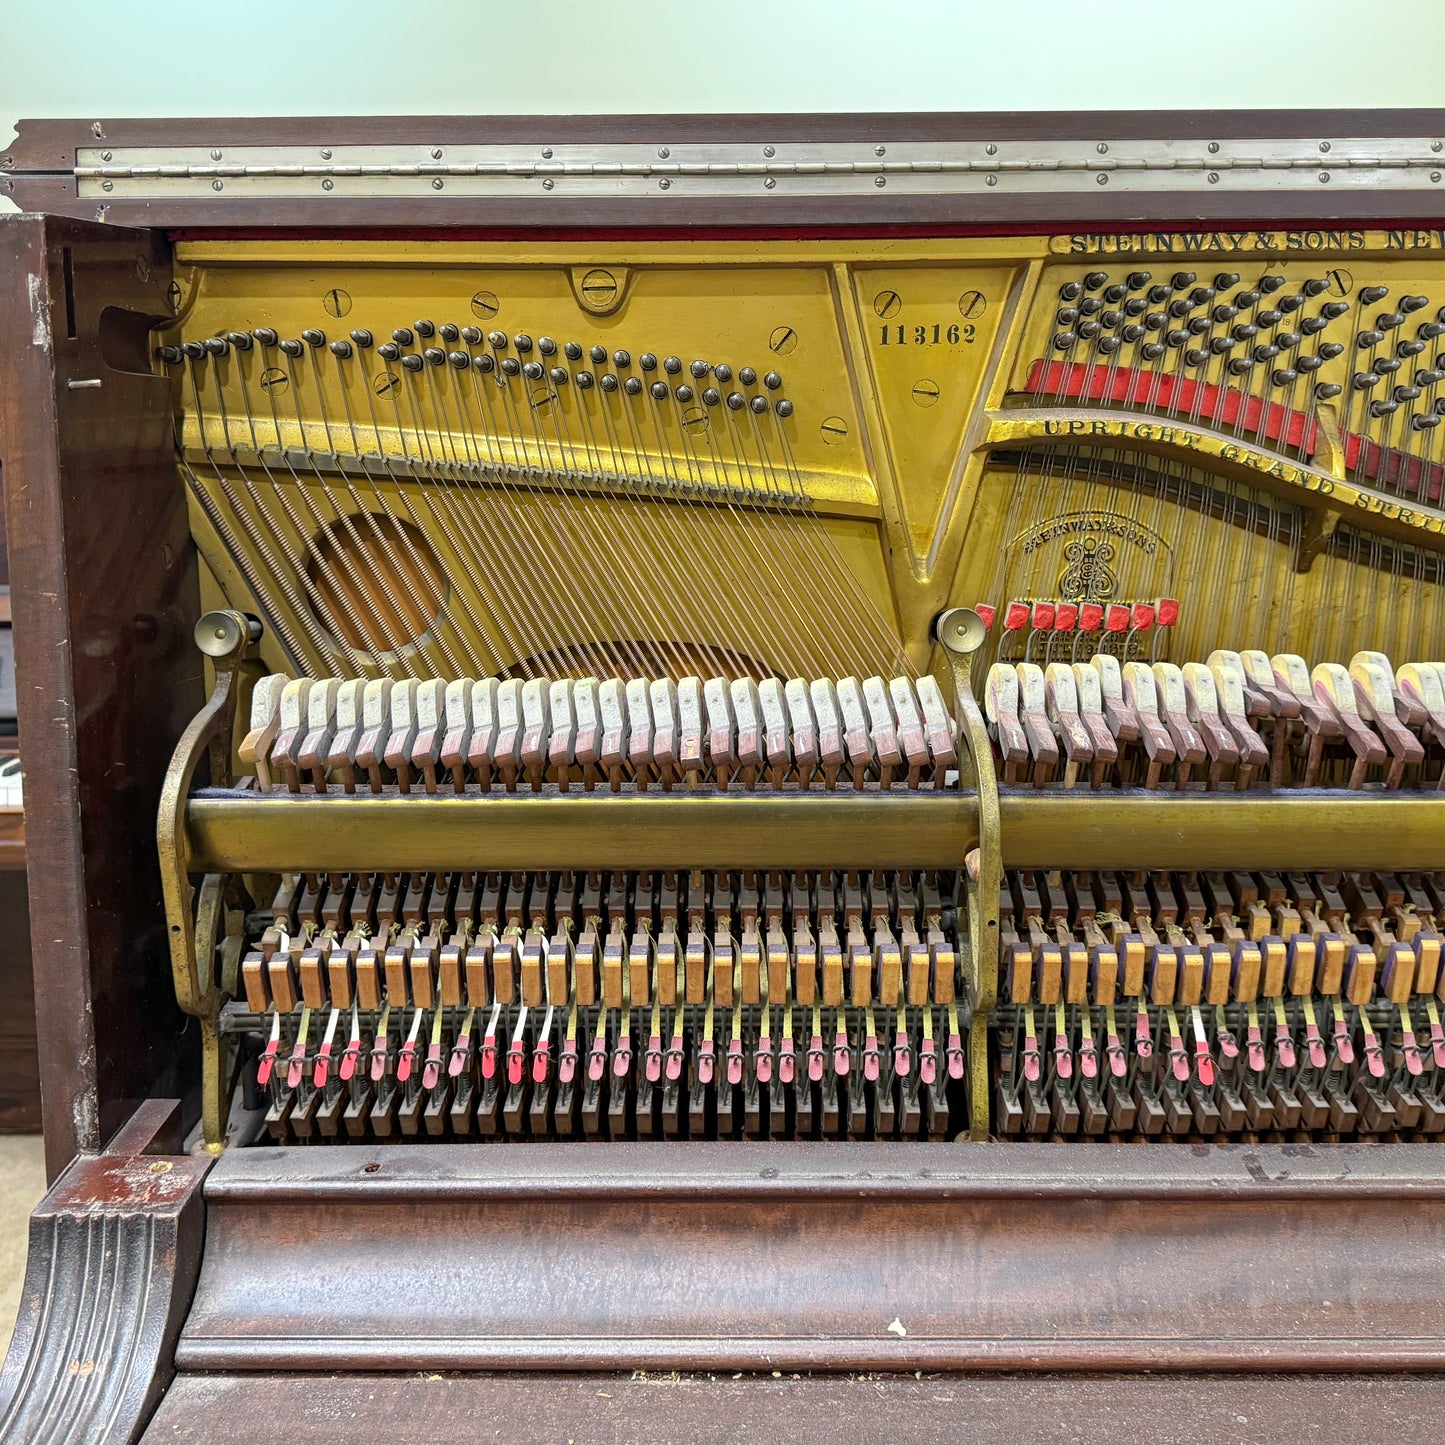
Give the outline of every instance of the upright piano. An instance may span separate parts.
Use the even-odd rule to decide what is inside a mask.
[[[25,214],[0,218],[0,455],[8,510],[50,1196],[33,1217],[26,1295],[0,1387],[6,1441],[187,1440],[1035,1435],[1277,1439],[1343,1417],[1404,1440],[1445,1410],[1445,1027],[1445,111],[23,122],[0,181]]]

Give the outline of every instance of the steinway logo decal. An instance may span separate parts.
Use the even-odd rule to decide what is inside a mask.
[[[1127,514],[1102,510],[1083,510],[1059,514],[1016,535],[1010,550],[1020,568],[1026,567],[1030,578],[1042,576],[1054,577],[1053,595],[1066,602],[1106,604],[1118,599],[1125,587],[1142,587],[1151,595],[1167,594],[1173,569],[1172,550],[1159,533]],[[1032,581],[1026,583],[1017,577],[1011,595],[1031,595]]]
[[[1117,513],[1083,512],[1062,515],[1041,523],[1019,535],[1013,544],[1027,556],[1048,542],[1063,537],[1083,539],[1065,550],[1070,562],[1084,561],[1084,551],[1097,555],[1101,549],[1101,538],[1108,537],[1136,546],[1148,555],[1153,555],[1163,543],[1159,535],[1130,517]],[[1112,559],[1114,549],[1103,542],[1102,563]],[[1071,555],[1075,545],[1084,549],[1077,556]]]
[[[1412,228],[1382,231],[1313,228],[1278,231],[1206,231],[1163,233],[1127,233],[1079,234],[1053,238],[1050,249],[1056,253],[1080,255],[1162,255],[1219,254],[1245,252],[1270,253],[1342,253],[1372,251],[1445,251],[1445,230]]]

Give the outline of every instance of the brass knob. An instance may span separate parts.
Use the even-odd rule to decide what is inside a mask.
[[[982,618],[971,608],[960,607],[951,609],[941,614],[935,622],[935,634],[941,645],[951,652],[958,654],[972,653],[982,644],[987,630]]]
[[[234,657],[248,644],[259,640],[261,633],[261,623],[234,610],[216,610],[203,615],[196,625],[193,635],[197,646],[205,655],[217,659]]]

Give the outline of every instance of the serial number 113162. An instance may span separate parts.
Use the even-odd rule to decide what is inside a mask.
[[[881,329],[881,344],[885,346],[924,346],[973,344],[976,337],[976,327],[970,322],[945,324],[938,322],[930,325],[882,324]]]

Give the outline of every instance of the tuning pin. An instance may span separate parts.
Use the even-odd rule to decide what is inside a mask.
[[[1253,340],[1258,334],[1259,328],[1251,323],[1241,323],[1231,328],[1231,336],[1238,341],[1246,341]]]
[[[302,342],[296,339],[282,339],[278,344],[279,349],[286,355],[293,358],[301,356],[305,350]]]
[[[1399,342],[1394,350],[1397,358],[1409,358],[1421,354],[1426,348],[1423,340]]]
[[[571,361],[576,361],[581,359],[583,355],[583,349],[579,344],[574,341],[569,341],[564,344],[563,351],[567,359]]]
[[[650,352],[645,352],[639,358],[639,366],[645,372],[650,372],[656,370],[658,363],[656,355]]]
[[[1115,305],[1125,297],[1127,293],[1126,286],[1116,283],[1107,287],[1102,294],[1105,302],[1110,305]]]
[[[1152,279],[1152,273],[1145,271],[1135,271],[1126,277],[1125,284],[1128,291],[1139,291],[1148,286]]]
[[[1378,400],[1371,403],[1369,409],[1370,415],[1377,418],[1382,418],[1392,415],[1399,407],[1399,402],[1392,400]]]
[[[1232,304],[1241,311],[1255,306],[1261,298],[1262,292],[1257,289],[1239,291],[1232,299]]]
[[[1289,350],[1299,345],[1302,339],[1302,334],[1298,332],[1280,332],[1275,334],[1274,343],[1282,350]]]
[[[417,335],[424,339],[430,339],[435,333],[436,328],[431,321],[423,319],[414,322],[413,327]]]
[[[509,346],[509,338],[502,331],[491,331],[487,337],[488,343],[494,351],[506,350]]]
[[[1177,291],[1181,291],[1193,285],[1197,278],[1196,273],[1190,272],[1178,272],[1171,277],[1170,286]]]
[[[1137,317],[1145,313],[1149,304],[1145,297],[1135,296],[1127,299],[1124,303],[1122,309],[1126,317]]]
[[[1316,399],[1320,401],[1330,400],[1338,396],[1342,392],[1343,388],[1337,384],[1331,383],[1322,383],[1315,387],[1314,392]]]
[[[1328,342],[1320,345],[1318,353],[1324,361],[1332,360],[1342,355],[1345,349],[1343,343],[1333,342]]]
[[[1277,302],[1275,308],[1285,314],[1290,314],[1304,306],[1305,297],[1301,294],[1295,293],[1280,298]]]
[[[1203,306],[1214,300],[1217,293],[1214,288],[1206,287],[1197,287],[1190,293],[1189,300],[1195,306]]]
[[[623,384],[624,391],[629,395],[634,396],[639,395],[643,389],[643,383],[638,377],[627,377]]]
[[[1153,305],[1162,305],[1169,300],[1173,293],[1171,288],[1166,285],[1155,285],[1150,287],[1147,293],[1148,302]]]
[[[340,359],[348,358],[352,355],[353,349],[349,341],[337,340],[330,343],[329,350]]]
[[[1329,286],[1328,280],[1323,278],[1312,278],[1303,283],[1301,288],[1306,296],[1312,298],[1321,294],[1327,290]]]
[[[1327,302],[1320,308],[1320,315],[1330,321],[1338,319],[1347,314],[1349,310],[1349,302],[1342,300]]]
[[[452,323],[444,323],[438,328],[437,333],[441,340],[449,344],[454,344],[460,337],[460,329]]]
[[[1299,371],[1293,368],[1275,369],[1271,376],[1271,385],[1281,388],[1292,385],[1298,379]]]
[[[1385,312],[1377,314],[1375,321],[1376,330],[1382,333],[1394,329],[1403,324],[1405,314],[1399,311],[1393,312]]]
[[[1079,302],[1078,309],[1081,316],[1093,316],[1097,314],[1103,309],[1104,304],[1098,297],[1085,297]]]
[[[1408,295],[1398,300],[1398,310],[1406,314],[1411,314],[1428,306],[1429,302],[1428,297],[1421,295]]]
[[[1091,292],[1099,290],[1108,281],[1107,272],[1096,271],[1088,274],[1083,278],[1083,286],[1085,290]]]
[[[1276,274],[1269,274],[1261,277],[1258,283],[1258,288],[1264,296],[1269,296],[1287,284],[1284,276]]]
[[[532,338],[528,335],[524,333],[516,335],[513,339],[513,343],[517,351],[522,354],[528,353],[532,350],[533,344]]]
[[[206,353],[215,356],[227,355],[229,348],[228,343],[220,337],[213,337],[205,340],[202,344]]]
[[[1273,361],[1280,353],[1280,348],[1276,345],[1262,344],[1254,347],[1251,353],[1254,360],[1261,363]]]
[[[1238,284],[1240,277],[1238,273],[1219,273],[1214,279],[1214,286],[1217,291],[1224,291]]]
[[[1358,293],[1358,299],[1362,305],[1372,305],[1384,299],[1389,293],[1388,287],[1380,285],[1362,287]]]
[[[172,345],[164,345],[157,348],[156,356],[162,363],[171,365],[179,363],[183,358],[183,353],[180,347]]]
[[[1378,385],[1382,378],[1379,373],[1371,372],[1365,373],[1355,372],[1351,378],[1351,385],[1354,390],[1366,390]],[[1314,360],[1318,366],[1318,358],[1310,358],[1306,360]]]

